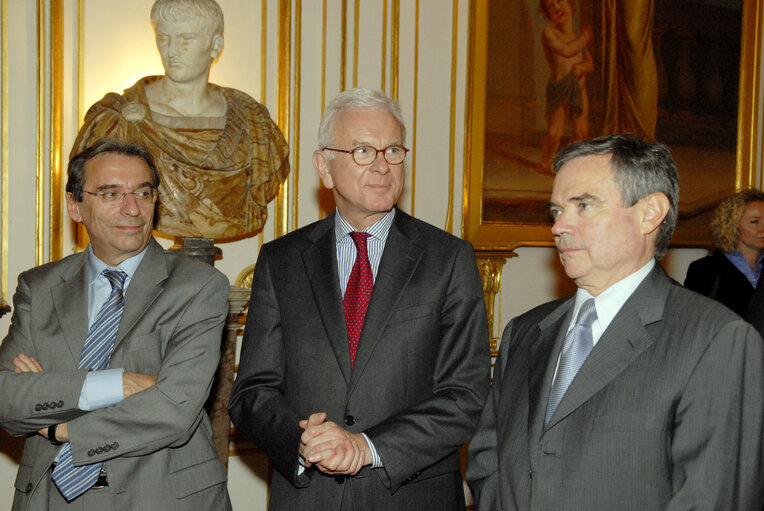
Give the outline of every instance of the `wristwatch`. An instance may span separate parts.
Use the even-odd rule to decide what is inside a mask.
[[[47,430],[48,438],[50,442],[53,446],[59,446],[63,444],[63,442],[57,440],[56,437],[56,431],[58,424],[54,424],[50,426],[49,426]]]

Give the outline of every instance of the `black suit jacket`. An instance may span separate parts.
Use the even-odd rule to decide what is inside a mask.
[[[275,466],[270,497],[270,509],[338,509],[351,495],[356,509],[371,510],[410,509],[439,511],[464,508],[458,449],[472,435],[489,386],[489,360],[486,309],[471,245],[397,210],[383,253],[360,340],[355,365],[351,371],[344,314],[338,277],[333,215],[272,242],[262,247],[254,274],[250,307],[241,353],[241,359],[229,409],[236,428],[267,453]],[[384,462],[384,469],[365,468],[340,484],[311,467],[298,477],[298,449],[302,432],[297,421],[325,410],[329,419],[352,431],[367,433]]]
[[[512,320],[506,327],[494,373],[494,383],[470,448],[467,475],[479,511],[604,511],[697,510],[753,511],[762,509],[764,397],[764,353],[760,336],[744,321],[719,304],[677,285],[657,265],[618,312],[576,375],[548,424],[544,425],[546,406],[556,364],[574,305],[573,297],[546,304]]]
[[[713,254],[692,262],[689,266],[684,284],[687,288],[719,301],[744,318],[756,328],[764,336],[764,279],[760,279],[755,289],[745,276],[721,251],[717,250]]]

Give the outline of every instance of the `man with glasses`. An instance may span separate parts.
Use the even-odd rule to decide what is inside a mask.
[[[399,105],[382,93],[364,89],[344,91],[329,104],[319,127],[319,148],[313,155],[314,166],[325,187],[333,191],[336,213],[263,246],[257,261],[239,368],[229,409],[236,428],[267,453],[275,467],[271,486],[270,509],[373,510],[410,509],[439,511],[465,509],[458,449],[472,434],[490,382],[486,311],[472,246],[395,208],[404,185],[405,129]]]
[[[203,407],[219,360],[221,333],[227,313],[229,286],[226,277],[210,266],[166,251],[151,237],[159,180],[153,159],[144,146],[105,139],[79,153],[69,162],[66,202],[71,219],[83,223],[91,241],[86,251],[21,273],[14,301],[14,313],[8,335],[0,347],[0,423],[11,435],[27,435],[15,488],[13,509],[45,510],[230,509],[225,472],[213,446],[210,422]]]

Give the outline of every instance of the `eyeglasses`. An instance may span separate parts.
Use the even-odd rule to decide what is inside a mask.
[[[102,203],[110,205],[120,203],[124,200],[127,195],[132,195],[138,204],[152,204],[156,202],[159,194],[155,188],[143,188],[130,192],[107,191],[91,192],[80,188],[78,190],[98,198]]]
[[[377,149],[371,146],[360,146],[356,147],[351,150],[345,150],[326,147],[322,150],[327,150],[351,154],[354,161],[357,165],[371,165],[377,158],[378,153],[383,153],[384,158],[388,164],[395,165],[402,164],[409,149],[399,145],[391,145],[383,149]]]

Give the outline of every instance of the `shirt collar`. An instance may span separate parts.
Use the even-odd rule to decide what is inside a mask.
[[[761,253],[753,269],[752,270],[747,260],[740,250],[735,250],[730,252],[722,252],[726,257],[748,280],[754,288],[756,287],[762,271],[764,254]]]
[[[127,275],[126,282],[130,280],[134,274],[146,253],[148,246],[144,248],[141,252],[123,261],[116,267],[111,267],[99,259],[94,253],[92,249],[92,245],[89,244],[87,250],[88,254],[89,276],[89,285],[92,284],[95,279],[99,277],[103,270],[109,268],[122,270]]]
[[[577,289],[574,308],[570,327],[574,324],[581,306],[588,298],[594,298],[597,315],[597,321],[599,324],[599,333],[604,332],[625,303],[641,283],[647,276],[657,263],[655,259],[651,258],[645,265],[633,273],[612,285],[596,297],[594,297],[587,291],[581,288]]]
[[[362,231],[370,234],[370,236],[385,242],[394,218],[396,209],[394,208],[379,220],[367,228]],[[338,210],[336,210],[335,219],[335,236],[338,243],[344,238],[352,232],[356,231],[342,216]]]

